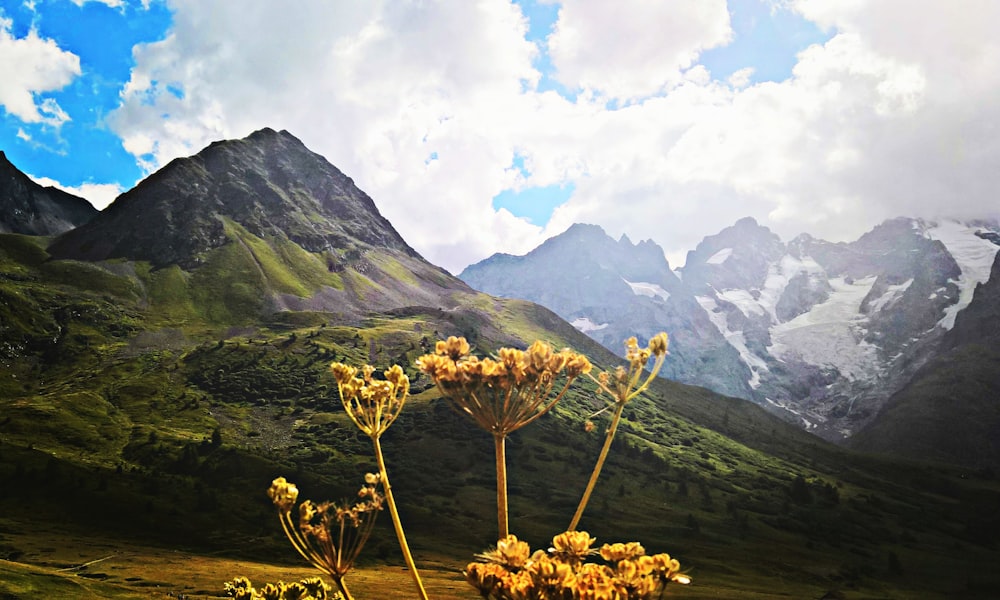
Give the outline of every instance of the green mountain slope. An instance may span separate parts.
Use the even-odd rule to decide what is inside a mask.
[[[893,397],[875,422],[851,441],[857,449],[918,459],[939,461],[996,472],[1000,469],[1000,352],[995,344],[1000,335],[1000,260],[993,264],[990,280],[977,288],[969,306],[958,315],[953,329],[947,333],[943,341],[945,351],[936,359],[922,368],[910,383]]]
[[[328,364],[333,361],[404,366],[413,383],[413,399],[382,440],[395,491],[417,561],[452,570],[495,541],[492,439],[454,412],[412,364],[440,338],[463,334],[481,355],[539,338],[586,353],[601,369],[617,366],[618,359],[543,307],[479,294],[404,248],[353,239],[331,270],[326,249],[308,249],[277,228],[256,231],[230,215],[217,214],[221,235],[193,261],[158,265],[137,255],[85,260],[52,256],[48,238],[0,234],[0,477],[6,484],[0,498],[0,552],[18,556],[15,532],[45,529],[38,524],[174,547],[278,561],[295,561],[264,492],[274,476],[285,475],[310,499],[348,498],[375,464],[368,439],[355,430],[342,410]],[[629,405],[610,459],[580,526],[604,542],[640,540],[649,551],[675,554],[695,575],[690,597],[819,597],[834,590],[845,597],[972,598],[1000,584],[993,570],[1000,484],[983,474],[847,453],[791,426],[748,403],[664,380]],[[549,415],[511,436],[508,448],[512,530],[537,548],[567,526],[600,447],[606,414],[592,384],[581,383]],[[371,564],[400,565],[389,520],[383,517],[364,555]],[[583,425],[588,418],[599,424],[591,433]]]

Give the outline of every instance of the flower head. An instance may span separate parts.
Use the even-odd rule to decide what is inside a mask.
[[[621,561],[634,559],[645,555],[645,550],[641,544],[637,542],[630,542],[626,543],[604,544],[600,550],[600,554],[605,561],[616,563]]]
[[[371,365],[363,365],[360,378],[357,368],[335,362],[329,367],[337,381],[342,403],[348,415],[359,429],[371,437],[381,436],[400,414],[409,392],[409,380],[399,365],[394,365],[384,372],[385,379],[377,379],[373,377],[375,370]]]
[[[490,563],[478,563],[474,562],[465,567],[465,580],[470,585],[478,590],[483,598],[492,598],[494,593],[499,589],[503,587],[504,583],[508,577],[507,571],[501,565]]]
[[[299,504],[297,524],[292,518],[292,511],[298,492],[295,486],[281,478],[275,479],[267,493],[279,508],[279,518],[287,537],[299,553],[317,568],[339,581],[352,567],[357,557],[372,531],[378,512],[383,508],[384,496],[376,489],[380,482],[378,475],[367,474],[363,485],[358,493],[359,500],[352,505],[323,502],[319,504],[306,500]],[[306,592],[309,588],[308,582],[303,582],[301,591]]]
[[[469,564],[465,571],[466,579],[484,598],[502,600],[647,600],[662,598],[665,587],[670,582],[687,583],[691,579],[679,572],[679,563],[665,554],[647,556],[641,544],[632,542],[603,545],[600,552],[609,565],[587,562],[587,558],[596,553],[591,548],[595,540],[585,532],[569,531],[556,536],[548,553],[540,550],[529,555],[529,546],[512,535],[498,541],[496,548],[476,556],[482,561]]]
[[[596,552],[590,548],[596,540],[584,531],[568,531],[555,536],[552,541],[553,546],[550,550],[551,554],[563,561],[571,564],[581,562],[588,556]]]
[[[509,535],[504,538],[499,540],[495,548],[477,556],[486,562],[499,564],[509,570],[517,571],[526,566],[531,556],[530,546],[525,542],[521,541],[514,535]]]
[[[286,481],[284,477],[279,477],[274,479],[271,486],[268,491],[268,495],[279,510],[287,513],[295,503],[298,496],[298,491],[295,485]]]
[[[421,356],[416,363],[417,368],[431,378],[445,397],[449,399],[458,410],[471,418],[481,427],[497,435],[505,435],[533,421],[550,410],[561,397],[575,378],[591,369],[590,361],[584,356],[568,350],[556,351],[548,343],[536,341],[526,350],[511,348],[500,348],[495,357],[480,358],[470,355],[470,346],[464,338],[449,337],[446,341],[437,341],[434,353]],[[554,393],[556,379],[564,375],[564,380],[558,392]]]

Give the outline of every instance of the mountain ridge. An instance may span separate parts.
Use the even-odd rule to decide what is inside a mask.
[[[521,258],[503,259],[503,269],[493,266],[494,258],[471,266],[459,276],[478,289],[544,303],[608,348],[616,349],[600,332],[614,329],[615,318],[640,333],[657,327],[669,331],[678,344],[678,363],[691,368],[664,370],[664,376],[752,400],[830,440],[841,441],[872,423],[887,400],[938,354],[941,340],[972,301],[975,283],[989,279],[988,266],[997,252],[998,224],[993,221],[929,221],[905,218],[889,219],[852,242],[831,243],[803,234],[786,243],[749,216],[701,242],[689,255],[671,292],[658,299],[663,308],[686,303],[685,311],[645,313],[619,294],[608,304],[606,289],[576,289],[570,301],[559,303],[540,294],[530,283],[547,281],[556,267],[533,251]],[[582,254],[562,233],[565,254]],[[696,329],[696,316],[707,319],[713,327]],[[617,274],[609,264],[608,282]]]
[[[225,214],[256,236],[283,235],[310,252],[360,250],[367,246],[386,247],[410,256],[418,256],[377,209],[373,201],[339,170],[287,132],[264,128],[243,139],[215,142],[193,156],[175,159],[114,201],[97,219],[58,238],[48,250],[54,257],[99,260],[114,258],[146,260],[158,266],[176,263],[189,267],[198,264],[200,254],[223,245],[227,239],[217,215]]]
[[[4,152],[0,149],[0,233],[14,233],[30,235],[58,235],[86,223],[97,215],[98,211],[87,200],[53,187],[44,187],[35,182],[11,163]]]

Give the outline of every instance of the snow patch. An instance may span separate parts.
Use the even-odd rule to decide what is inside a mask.
[[[915,281],[911,278],[902,284],[888,286],[886,292],[877,299],[869,303],[869,315],[878,312],[890,306],[900,299],[904,293],[910,286]],[[933,294],[930,299],[933,299]]]
[[[931,239],[941,241],[960,267],[961,274],[957,282],[960,292],[959,300],[945,309],[943,318],[937,323],[946,329],[953,328],[957,314],[969,305],[972,299],[976,286],[989,280],[991,270],[996,254],[1000,247],[989,241],[974,235],[979,228],[952,221],[944,221],[926,229],[925,234]]]
[[[646,297],[655,298],[659,297],[664,301],[669,300],[670,294],[660,286],[656,284],[647,282],[632,282],[623,279],[630,287],[635,295],[646,296]]]
[[[788,284],[791,279],[802,273],[808,275],[811,286],[818,286],[820,282],[826,280],[826,274],[823,268],[810,257],[806,256],[801,259],[786,254],[777,262],[770,265],[763,287],[758,291],[756,299],[749,291],[735,289],[725,290],[716,293],[719,297],[735,305],[748,317],[752,314],[763,315],[769,315],[771,323],[775,324],[779,322],[776,312],[776,307]]]
[[[749,317],[751,313],[764,315],[765,311],[749,291],[740,289],[728,289],[717,293],[718,297],[735,305],[744,315]]]
[[[772,344],[768,349],[772,356],[781,360],[797,359],[816,366],[836,368],[845,378],[852,381],[871,377],[877,362],[876,347],[863,340],[864,326],[867,322],[865,315],[860,312],[861,304],[875,283],[876,277],[872,276],[849,283],[844,277],[830,280],[832,292],[826,301],[813,307],[810,311],[771,329]]]
[[[706,264],[717,265],[723,264],[733,253],[733,248],[725,248],[720,250],[711,256],[706,262]]]
[[[719,310],[715,299],[707,296],[695,296],[696,300],[706,312],[710,320],[720,332],[729,344],[737,350],[743,362],[747,365],[751,372],[751,377],[748,382],[752,389],[757,389],[761,384],[760,372],[765,372],[769,371],[765,361],[751,352],[747,346],[743,332],[730,330],[725,312]]]
[[[587,317],[580,317],[571,322],[571,325],[583,333],[588,333],[601,330],[608,327],[609,323],[605,323],[598,325],[594,323]]]

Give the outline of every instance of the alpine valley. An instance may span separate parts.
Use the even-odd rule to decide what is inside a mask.
[[[826,439],[850,444],[853,436],[869,427],[882,430],[884,409],[902,400],[906,387],[937,369],[950,369],[940,357],[974,338],[983,351],[997,344],[996,325],[985,314],[995,313],[996,259],[1000,244],[1000,228],[995,220],[966,221],[899,218],[885,222],[851,243],[829,243],[803,234],[787,243],[749,217],[702,241],[687,257],[684,267],[672,270],[655,242],[614,241],[595,225],[576,225],[524,256],[497,255],[467,268],[460,277],[478,289],[500,296],[526,298],[548,307],[609,349],[618,349],[619,339],[633,331],[643,337],[663,329],[671,333],[671,359],[665,376],[752,401]],[[943,451],[926,444],[900,443],[903,436],[921,437],[931,433],[924,425],[896,437],[896,447],[880,436],[863,436],[866,448],[978,466],[1000,465],[1000,388],[993,386],[975,412],[989,423],[987,437],[958,435]],[[967,387],[987,391],[971,380],[958,377],[930,404],[957,403]],[[984,363],[989,352],[971,352],[966,361]],[[954,413],[934,411],[941,419],[955,419],[961,410]],[[905,411],[894,410],[888,419],[898,423]],[[564,256],[584,257],[567,265]],[[958,327],[966,319],[976,325]]]
[[[474,598],[461,570],[474,555],[496,543],[493,439],[453,409],[413,363],[445,336],[465,335],[480,356],[540,339],[587,354],[599,370],[615,370],[624,339],[665,330],[672,336],[665,374],[629,405],[580,527],[604,542],[640,541],[649,553],[670,552],[695,579],[672,595],[693,598],[991,598],[1000,587],[997,391],[997,308],[1000,297],[995,223],[889,221],[852,244],[830,244],[803,236],[786,244],[748,218],[704,241],[676,273],[653,242],[614,241],[595,226],[577,225],[524,257],[497,256],[464,272],[464,281],[429,263],[410,247],[352,180],[287,132],[262,129],[243,139],[219,141],[190,157],[173,160],[99,213],[80,198],[37,185],[0,154],[0,554],[0,598],[218,598],[226,580],[248,573],[256,584],[313,575],[288,543],[265,491],[278,475],[296,483],[303,499],[349,498],[376,464],[370,442],[344,414],[329,363],[404,367],[412,383],[409,403],[381,440],[395,496],[415,558],[432,599]],[[507,438],[511,530],[534,548],[545,548],[568,524],[603,442],[608,412],[592,381],[577,381],[552,412]],[[392,526],[383,514],[348,580],[356,598],[412,598]],[[846,438],[861,450],[829,442]]]

